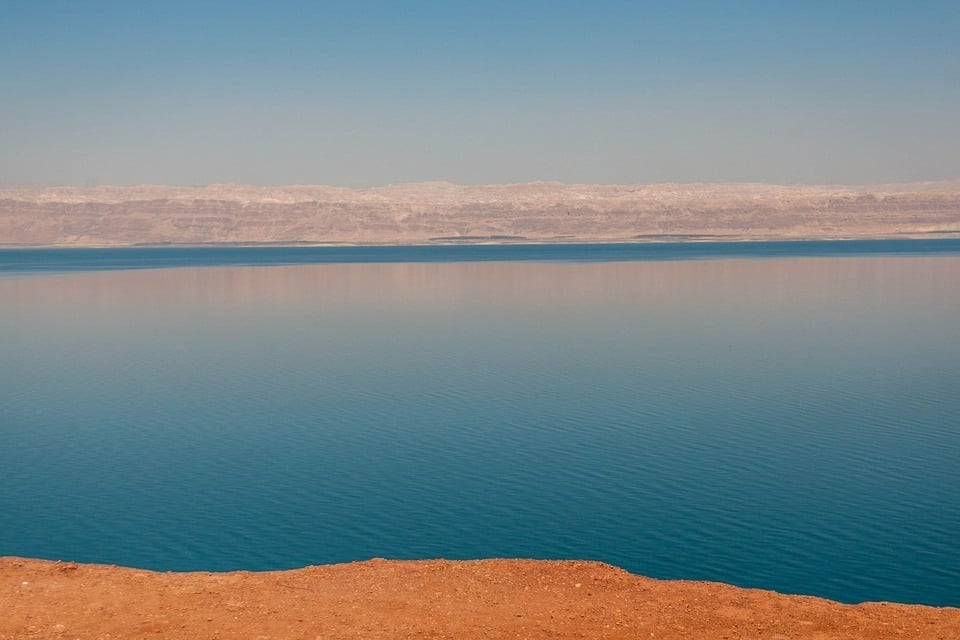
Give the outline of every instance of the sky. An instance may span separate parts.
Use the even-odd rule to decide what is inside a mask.
[[[960,2],[954,0],[754,2],[482,1],[207,2],[0,0],[0,184],[312,184],[369,187],[401,182],[446,181],[462,184],[509,183],[543,180],[576,183],[729,182],[820,183],[872,183],[960,178]]]

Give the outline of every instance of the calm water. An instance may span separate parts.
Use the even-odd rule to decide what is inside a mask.
[[[0,553],[169,569],[269,569],[379,557],[403,558],[508,556],[599,559],[656,577],[706,579],[854,601],[885,600],[960,606],[960,243],[819,245],[824,243],[653,248],[452,247],[393,249],[163,249],[0,252],[0,475]],[[174,269],[126,270],[146,263],[156,266],[193,265]]]

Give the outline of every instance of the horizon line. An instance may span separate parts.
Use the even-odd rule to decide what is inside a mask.
[[[925,185],[947,185],[960,188],[960,176],[953,178],[941,179],[868,182],[776,182],[754,181],[671,181],[649,182],[568,182],[556,180],[538,180],[514,182],[463,183],[441,180],[404,181],[361,187],[324,183],[286,183],[270,184],[235,182],[216,182],[197,184],[187,184],[152,182],[125,184],[106,183],[88,184],[62,183],[22,183],[0,184],[0,190],[21,189],[91,189],[103,188],[120,189],[157,188],[201,189],[222,187],[273,189],[296,188],[328,188],[355,191],[368,191],[402,187],[427,186],[466,188],[536,186],[577,187],[583,186],[596,187],[703,186],[753,186],[802,188],[879,187]]]

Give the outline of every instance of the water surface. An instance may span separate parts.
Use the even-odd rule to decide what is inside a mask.
[[[706,579],[854,601],[879,599],[960,606],[960,334],[960,255],[815,256],[765,259],[388,262],[97,271],[54,269],[46,275],[7,273],[0,287],[0,553],[179,570],[271,569],[368,558],[489,557],[591,558],[656,577]]]
[[[391,262],[582,261],[644,261],[714,259],[720,258],[831,257],[866,255],[960,255],[960,238],[933,239],[843,240],[816,241],[664,242],[597,244],[520,244],[396,246],[170,246],[99,248],[34,248],[0,249],[0,273],[9,273],[160,268],[191,266],[235,266]]]

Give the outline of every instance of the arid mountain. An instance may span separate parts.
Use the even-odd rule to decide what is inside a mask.
[[[576,242],[666,240],[912,237],[960,236],[960,181],[868,186],[790,186],[747,184],[570,185],[557,183],[463,186],[446,183],[421,183],[362,189],[310,186],[260,187],[221,184],[194,188],[146,185],[133,187],[12,187],[0,189],[0,245],[42,245],[79,246],[181,243],[333,243],[388,244],[472,242]]]

